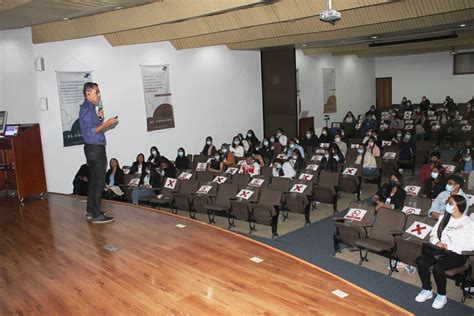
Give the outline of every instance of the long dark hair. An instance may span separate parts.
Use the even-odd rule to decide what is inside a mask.
[[[452,197],[456,204],[460,212],[463,213],[465,212],[467,205],[466,199],[463,196],[459,195],[454,195]],[[452,215],[445,211],[444,214],[442,221],[441,221],[439,226],[437,232],[438,239],[441,239],[441,236],[443,231],[447,225]]]

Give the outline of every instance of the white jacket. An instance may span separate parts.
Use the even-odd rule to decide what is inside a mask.
[[[437,231],[441,221],[445,215],[439,217],[438,221],[434,227],[430,234],[430,242],[434,245],[441,241],[441,242],[447,245],[447,249],[459,254],[460,254],[464,251],[470,251],[474,250],[474,224],[472,220],[467,216],[463,215],[458,219],[451,217],[448,223],[444,229],[441,235],[441,240],[437,236]]]

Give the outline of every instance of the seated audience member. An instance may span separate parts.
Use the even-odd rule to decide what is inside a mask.
[[[470,151],[465,151],[462,157],[462,160],[459,162],[454,171],[454,173],[467,174],[469,174],[473,169],[474,171],[474,163],[472,159],[471,153],[468,152]]]
[[[431,103],[429,99],[426,98],[426,96],[423,96],[421,101],[420,104],[420,110],[423,112],[429,111],[428,110]]]
[[[208,156],[213,156],[217,150],[213,144],[213,140],[212,137],[208,136],[206,139],[205,145],[202,150],[201,155]]]
[[[293,151],[295,150],[299,150],[303,159],[304,159],[304,151],[303,147],[302,147],[297,143],[295,139],[290,139],[286,154],[287,158],[291,157]]]
[[[356,159],[355,164],[362,164],[362,175],[365,176],[377,176],[379,175],[379,171],[377,167],[377,163],[375,158],[373,154],[369,151],[366,151],[364,145],[360,144],[357,150],[358,155]]]
[[[272,150],[274,150],[274,154],[279,154],[283,152],[283,147],[279,142],[277,137],[275,136],[277,135],[272,135],[269,139]]]
[[[450,96],[446,96],[445,101],[442,106],[443,107],[448,108],[449,111],[451,111],[455,110],[456,106],[453,100]]]
[[[329,149],[329,154],[335,159],[338,164],[345,164],[345,157],[344,155],[339,148],[336,143],[331,143]]]
[[[226,167],[231,167],[235,165],[235,158],[234,153],[229,150],[229,145],[225,143],[221,145],[221,155],[223,163]]]
[[[319,165],[318,172],[325,171],[336,172],[337,170],[337,162],[331,154],[329,149],[325,149],[325,151]]]
[[[163,179],[166,177],[172,178],[176,178],[176,168],[174,164],[167,159],[162,159],[160,162],[160,170],[161,168],[160,174]]]
[[[76,195],[87,196],[88,192],[88,188],[90,173],[89,167],[87,164],[83,164],[78,171],[75,176],[73,182],[73,194]]]
[[[224,170],[224,165],[222,161],[221,156],[218,152],[216,152],[213,157],[208,159],[207,164],[207,171],[209,171],[215,173],[222,173]]]
[[[156,146],[152,146],[150,149],[150,155],[148,159],[147,158],[147,162],[151,162],[154,166],[157,166],[159,163],[160,158],[160,154]]]
[[[273,177],[282,177],[291,178],[295,177],[296,173],[295,169],[294,168],[291,163],[287,161],[283,162],[282,160],[277,158],[276,160],[275,158],[272,164],[272,173]]]
[[[234,156],[240,158],[240,157],[244,157],[244,148],[240,139],[237,135],[236,137],[233,138],[233,141],[232,145],[229,149],[230,152],[233,153]]]
[[[356,119],[352,112],[350,111],[349,110],[343,119],[343,123],[346,124],[354,124],[356,123]]]
[[[437,295],[432,304],[433,309],[442,309],[447,302],[446,289],[447,280],[446,271],[462,266],[466,263],[467,257],[462,255],[462,251],[470,251],[474,250],[474,238],[472,238],[474,229],[473,221],[466,215],[468,207],[467,203],[464,197],[458,195],[454,195],[449,198],[445,207],[446,213],[440,216],[436,224],[430,234],[429,240],[431,244],[448,251],[440,258],[436,259],[432,256],[426,255],[422,255],[417,261],[418,273],[422,283],[422,291],[414,298],[418,302],[424,302],[432,298],[433,294],[431,282],[431,271],[437,287]]]
[[[115,158],[111,158],[109,164],[109,169],[106,173],[105,179],[106,189],[106,196],[110,199],[116,199],[123,195],[123,193],[118,187],[124,184],[124,173],[120,166],[118,160]]]
[[[295,149],[292,153],[291,157],[289,160],[290,163],[297,172],[301,172],[304,168],[305,166],[305,162],[301,155],[301,152],[297,149]]]
[[[412,159],[414,155],[415,149],[415,142],[412,140],[411,135],[408,131],[404,136],[401,143],[400,144],[400,160],[403,161],[408,161]]]
[[[430,155],[430,161],[422,167],[419,178],[419,182],[422,183],[427,179],[429,178],[431,173],[431,169],[435,166],[441,166],[441,154],[438,152],[432,152]]]
[[[373,129],[368,129],[365,134],[366,135],[363,139],[362,142],[365,146],[366,145],[370,137],[372,137],[374,132]]]
[[[378,118],[377,112],[375,107],[376,106],[372,105],[369,110],[369,111],[366,112],[365,115],[370,115],[372,119],[377,120]]]
[[[259,164],[261,168],[265,166],[265,162],[263,156],[262,157],[258,151],[259,150],[254,149],[251,154],[254,158]]]
[[[405,111],[405,106],[406,108],[407,102],[408,102],[407,97],[402,97],[402,101],[400,103],[399,111],[401,112]]]
[[[131,195],[132,197],[132,202],[134,205],[138,204],[140,197],[152,196],[155,194],[152,188],[157,188],[161,187],[161,178],[159,174],[155,171],[153,165],[150,163],[146,163],[144,168],[144,172],[142,172],[139,184],[137,186],[133,187]]]
[[[402,208],[406,198],[406,193],[404,189],[404,181],[403,177],[400,173],[396,172],[391,175],[388,183],[384,184],[374,196],[373,199],[375,206],[376,211],[382,208],[389,209],[400,209]]]
[[[402,142],[403,133],[401,129],[398,129],[396,132],[395,136],[391,139],[392,145],[392,146],[396,146],[401,144],[400,143]]]
[[[177,156],[175,159],[175,165],[177,169],[182,170],[186,170],[191,169],[191,164],[189,159],[186,155],[185,151],[183,147],[180,147],[177,152]]]
[[[404,111],[413,111],[414,109],[413,105],[411,100],[407,100]]]
[[[430,177],[425,180],[422,185],[422,196],[434,200],[441,192],[445,191],[446,181],[444,173],[444,169],[440,166],[434,165],[431,170]]]
[[[459,149],[455,154],[452,160],[452,161],[457,163],[463,161],[463,156],[466,152],[471,154],[471,157],[474,153],[474,148],[472,145],[471,140],[467,139],[469,140],[466,140],[462,148]]]
[[[282,147],[286,147],[287,145],[288,139],[286,135],[284,135],[284,133],[283,129],[280,128],[277,130],[276,137],[277,138],[279,143],[280,143]]]
[[[145,163],[145,158],[143,153],[141,153],[137,155],[136,160],[132,165],[129,172],[131,176],[131,178],[135,176],[135,175],[142,174],[143,172],[144,167]]]
[[[245,159],[240,166],[239,173],[249,174],[251,176],[255,176],[260,174],[260,164],[253,158],[251,154],[245,154]]]
[[[247,135],[245,139],[246,141],[250,143],[253,148],[254,148],[260,144],[258,143],[260,143],[253,130],[248,130]]]
[[[319,140],[313,129],[309,129],[311,130],[306,131],[305,136],[301,141],[301,144],[304,150],[304,151],[308,151],[308,147],[316,148],[319,144]]]
[[[404,127],[404,122],[401,118],[399,114],[396,114],[394,119],[390,122],[389,128],[392,129],[403,129]]]
[[[332,134],[331,136],[327,127],[323,127],[322,130],[321,134],[319,138],[320,145],[322,143],[331,143],[333,141]]]
[[[424,126],[423,128],[423,124],[420,119],[416,124],[415,127],[415,140],[420,141],[424,140],[425,138],[426,132]]]
[[[428,213],[429,216],[435,219],[437,219],[445,213],[446,207],[446,202],[448,198],[457,195],[463,196],[466,200],[466,203],[468,203],[469,199],[467,195],[463,191],[461,188],[464,184],[464,180],[458,175],[452,175],[448,177],[446,186],[444,191],[439,194],[432,203],[431,207]]]
[[[373,118],[373,116],[369,114],[367,114],[366,113],[365,118],[361,125],[361,131],[365,134],[366,134],[368,130],[373,130],[377,128],[378,127],[377,120]]]
[[[265,161],[270,162],[271,162],[273,158],[275,153],[271,146],[270,141],[266,138],[264,138],[261,145],[258,149],[258,152],[260,156],[262,156]]]
[[[240,133],[236,135],[240,140],[244,150],[244,156],[246,153],[250,153],[250,152],[252,145],[252,144],[245,139],[244,139],[242,134]]]
[[[347,145],[342,139],[342,137],[340,133],[337,133],[335,136],[334,141],[334,145],[335,143],[344,156],[345,157],[347,153]]]
[[[347,144],[349,141],[349,137],[345,130],[343,129],[339,129],[338,133],[340,134],[341,138],[342,141]]]
[[[371,136],[368,140],[367,143],[367,147],[366,151],[370,152],[374,157],[378,157],[382,154],[381,153],[379,146],[376,144],[376,140],[375,138]]]

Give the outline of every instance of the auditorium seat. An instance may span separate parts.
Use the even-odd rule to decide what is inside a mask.
[[[339,178],[340,174],[336,172],[322,171],[319,176],[318,184],[314,186],[314,199],[320,203],[328,203],[333,205],[333,209],[335,214],[337,211],[337,203],[338,197],[337,188],[339,184]]]
[[[291,185],[307,185],[301,193],[295,192],[284,192],[283,200],[284,202],[284,206],[282,210],[283,211],[284,219],[288,219],[288,212],[303,214],[307,213],[309,216],[311,205],[312,197],[313,185],[311,181],[299,180],[294,180]],[[310,223],[310,219],[308,215],[308,220],[305,225]]]
[[[232,176],[232,183],[238,185],[239,189],[240,189],[247,186],[250,181],[250,177],[251,178],[249,174],[236,174]]]
[[[249,217],[252,210],[252,203],[258,202],[259,188],[251,187],[244,187],[245,190],[254,192],[248,199],[237,197],[238,193],[231,201],[231,210],[229,216],[229,221],[230,227],[234,227],[234,219],[245,221],[249,222]],[[243,190],[240,188],[238,188],[238,191]]]
[[[177,209],[189,212],[192,208],[193,196],[198,189],[198,180],[189,179],[189,180],[182,181],[179,192],[174,194],[175,205]]]
[[[254,204],[250,213],[249,220],[249,235],[255,230],[255,224],[267,225],[272,227],[272,238],[278,237],[277,229],[279,212],[281,208],[282,192],[278,190],[266,188],[262,188],[260,196],[258,203]]]
[[[288,192],[290,188],[291,179],[290,178],[278,177],[272,177],[270,185],[271,190],[272,189],[279,190],[282,192]]]
[[[165,185],[169,180],[176,181],[176,183],[174,189],[171,189],[164,186],[162,187],[158,195],[150,199],[149,202],[152,205],[157,205],[158,208],[165,205],[171,206],[172,213],[176,213],[176,210],[173,208],[174,196],[173,194],[179,192],[180,184],[180,182],[173,178],[165,178],[164,183],[163,181],[164,185]]]
[[[216,215],[229,217],[231,205],[230,199],[235,197],[238,192],[238,187],[236,184],[228,183],[223,183],[218,186],[217,195],[214,201],[211,199],[208,203],[203,206],[207,211],[209,220],[210,223],[214,223],[214,216]],[[231,229],[230,219],[229,221],[229,229]]]
[[[212,203],[212,199],[216,197],[218,189],[218,184],[214,182],[206,181],[202,181],[204,182],[199,182],[198,189],[193,196],[193,204],[192,202],[193,207],[189,209],[190,215],[191,218],[195,219],[195,213],[208,214],[207,210],[206,205]],[[198,190],[203,186],[209,186],[212,188],[206,193],[202,193]],[[209,223],[213,223],[215,221],[211,221],[211,219],[209,216]]]

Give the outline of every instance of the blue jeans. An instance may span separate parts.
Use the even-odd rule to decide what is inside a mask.
[[[154,195],[154,191],[152,189],[148,188],[138,187],[134,187],[131,194],[132,196],[132,202],[134,205],[138,205],[139,199],[142,197],[150,196]]]
[[[379,173],[378,169],[376,168],[363,167],[362,170],[362,175],[365,176],[377,176]]]

